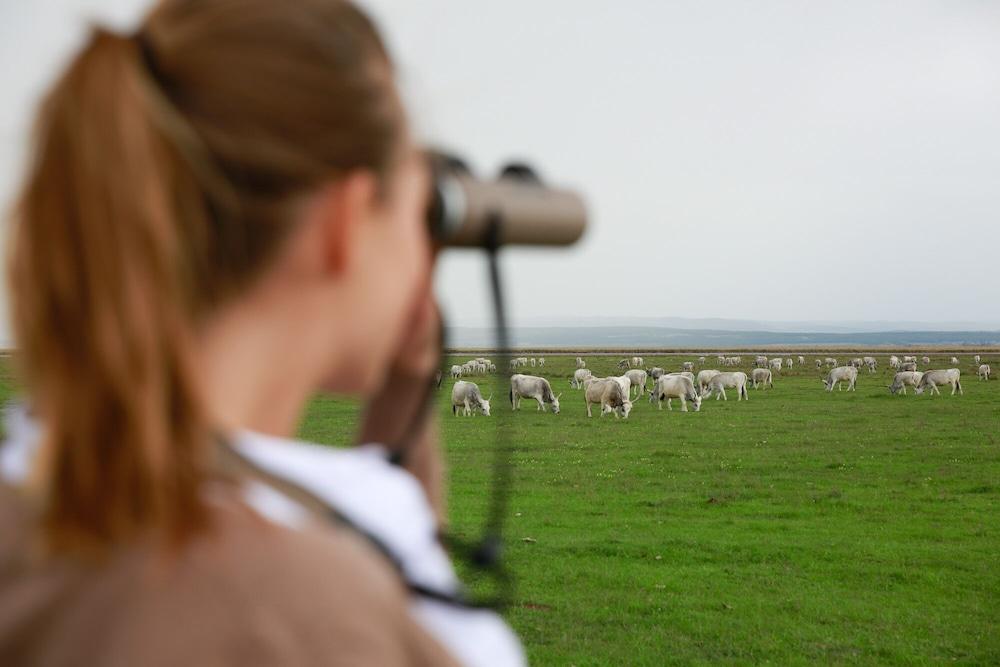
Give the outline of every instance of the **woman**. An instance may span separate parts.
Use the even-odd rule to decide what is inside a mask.
[[[47,97],[39,113],[32,164],[16,210],[9,259],[13,322],[31,409],[11,412],[0,468],[0,664],[375,664],[379,665],[516,664],[524,661],[519,644],[498,616],[454,603],[458,582],[436,538],[441,471],[432,427],[421,419],[424,390],[436,369],[436,313],[430,293],[431,254],[423,223],[429,174],[409,132],[388,56],[371,22],[355,6],[339,0],[164,0],[132,37],[97,30]],[[290,440],[309,397],[319,388],[368,400],[360,441],[368,446],[334,451]]]

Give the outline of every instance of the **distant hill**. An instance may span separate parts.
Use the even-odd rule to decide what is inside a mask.
[[[905,331],[821,332],[755,331],[737,331],[725,329],[698,329],[644,326],[531,326],[514,328],[511,332],[512,347],[613,347],[716,348],[784,345],[793,346],[989,346],[1000,345],[1000,331],[991,330],[969,331]],[[457,327],[449,329],[447,344],[453,348],[488,348],[494,346],[496,341],[492,330],[484,327]]]

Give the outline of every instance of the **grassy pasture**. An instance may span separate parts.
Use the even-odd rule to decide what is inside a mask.
[[[750,402],[707,400],[700,413],[660,412],[643,399],[627,421],[586,416],[582,394],[569,388],[574,356],[548,356],[544,374],[562,394],[562,414],[535,412],[533,401],[511,414],[505,393],[494,396],[494,417],[453,418],[449,406],[452,381],[446,378],[437,401],[450,471],[450,519],[453,532],[471,537],[481,524],[489,485],[496,414],[507,419],[517,448],[515,485],[508,525],[508,562],[518,578],[517,600],[507,616],[525,642],[534,665],[647,665],[707,663],[1000,663],[1000,382],[977,382],[969,353],[961,354],[965,396],[890,396],[885,387],[892,374],[884,368],[875,377],[862,370],[856,392],[824,392],[813,362],[776,377],[774,391],[750,390]],[[309,405],[299,436],[335,446],[351,442],[358,411],[353,401],[319,397]],[[645,363],[675,370],[693,355],[659,356],[645,353]],[[597,375],[611,374],[618,357],[584,355]],[[8,398],[14,390],[8,363],[0,363],[0,396]],[[932,355],[934,368],[949,368],[949,355]],[[492,392],[492,378],[481,378],[484,394]],[[1000,372],[1000,354],[990,354],[993,369]],[[837,350],[841,364],[853,355]],[[876,354],[885,368],[888,355]]]
[[[751,390],[750,402],[706,400],[701,413],[661,412],[642,400],[627,421],[586,416],[581,393],[568,388],[574,356],[548,356],[544,373],[562,393],[562,414],[539,413],[528,401],[512,417],[512,435],[518,444],[516,483],[508,532],[510,564],[519,577],[518,602],[509,616],[537,664],[578,665],[696,663],[960,662],[970,664],[1000,663],[1000,383],[976,381],[970,355],[961,355],[965,396],[889,396],[890,371],[860,375],[857,392],[824,392],[813,362],[777,376],[774,391]],[[446,380],[439,397],[451,476],[450,510],[454,530],[467,533],[480,523],[491,458],[493,419],[452,417],[448,407],[451,381]],[[675,370],[692,355],[645,356],[645,363]],[[588,365],[599,375],[612,374],[617,357],[588,357]],[[505,395],[494,398],[494,413],[510,411]],[[931,368],[950,367],[948,356],[932,357]],[[841,350],[835,356],[843,363],[850,357]]]

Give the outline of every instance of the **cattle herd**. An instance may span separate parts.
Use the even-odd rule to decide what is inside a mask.
[[[748,371],[708,369],[706,356],[681,362],[679,371],[669,371],[658,367],[646,368],[644,359],[639,356],[622,358],[616,365],[622,375],[595,377],[583,358],[578,356],[568,385],[574,390],[582,390],[588,416],[592,416],[592,406],[599,406],[601,416],[608,414],[627,419],[635,402],[648,393],[649,403],[661,410],[664,401],[672,411],[672,400],[678,399],[682,411],[687,412],[689,404],[698,412],[704,399],[728,400],[727,389],[731,390],[738,400],[749,400],[748,386],[754,389],[773,388],[775,376],[798,365],[803,369],[808,363],[805,357],[755,355]],[[940,386],[950,387],[952,395],[962,393],[960,360],[952,355],[950,361],[952,368],[920,371],[917,364],[930,365],[930,357],[902,356],[893,355],[888,358],[888,367],[894,371],[892,383],[885,386],[891,394],[907,394],[907,387],[913,388],[915,393],[940,394]],[[544,377],[516,372],[520,369],[545,367],[545,357],[518,357],[509,359],[509,367],[512,372],[508,397],[513,411],[520,408],[522,398],[534,399],[538,410],[559,413],[561,393],[554,392],[551,383]],[[484,398],[477,383],[460,378],[496,373],[497,367],[489,358],[478,357],[459,365],[452,365],[450,374],[456,381],[452,389],[452,410],[455,415],[490,414],[490,398]],[[826,391],[841,390],[856,391],[859,372],[878,373],[879,361],[873,356],[854,357],[842,366],[836,358],[826,356],[814,360],[816,369],[826,374],[820,378]],[[978,354],[971,358],[979,380],[990,381],[992,368]],[[740,367],[743,363],[742,356],[717,355],[716,360],[722,368]]]

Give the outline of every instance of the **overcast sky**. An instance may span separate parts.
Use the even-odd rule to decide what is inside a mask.
[[[418,133],[429,142],[458,150],[482,173],[491,173],[509,159],[529,160],[551,181],[584,191],[592,212],[592,225],[578,247],[556,251],[509,251],[504,262],[515,322],[574,315],[717,317],[787,320],[896,320],[996,322],[1000,284],[1000,3],[991,0],[776,2],[537,0],[364,0],[389,41]],[[141,0],[38,0],[3,4],[0,13],[0,63],[5,101],[0,107],[0,195],[6,203],[19,173],[25,132],[38,96],[82,37],[88,17],[129,28],[149,3]],[[439,277],[440,293],[452,320],[475,324],[486,317],[485,268],[479,256],[466,252],[444,258]]]

